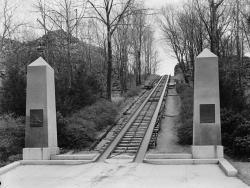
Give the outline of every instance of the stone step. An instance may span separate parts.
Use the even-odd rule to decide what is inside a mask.
[[[166,165],[180,165],[197,164],[218,164],[219,159],[144,159],[143,162],[151,164]]]
[[[152,153],[150,153],[146,155],[146,159],[192,159],[192,154],[186,153],[154,153],[156,154]]]
[[[85,164],[93,162],[92,160],[23,160],[21,161],[20,161],[22,165],[76,165]]]
[[[93,161],[101,154],[97,153],[92,153],[94,154],[67,154],[57,155],[51,156],[51,159],[54,160],[88,160]]]
[[[120,155],[116,154],[111,154],[110,158],[117,159],[133,159],[134,158],[134,154],[130,155],[132,154],[118,154]]]
[[[224,172],[227,176],[231,177],[235,177],[237,175],[238,171],[225,159],[220,159],[219,161],[219,165],[220,167]]]

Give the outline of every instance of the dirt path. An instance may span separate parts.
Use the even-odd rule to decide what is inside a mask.
[[[177,93],[175,88],[173,89],[169,89],[166,104],[165,112],[164,113],[165,117],[166,118],[162,119],[161,125],[161,129],[158,136],[157,145],[156,149],[150,150],[150,152],[169,153],[190,153],[190,147],[188,147],[182,146],[178,144],[178,140],[176,127],[178,127],[179,119],[179,115],[181,106],[181,102],[180,98]]]

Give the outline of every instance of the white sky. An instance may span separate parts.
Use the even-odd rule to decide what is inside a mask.
[[[159,62],[157,73],[161,75],[168,74],[174,74],[174,66],[176,65],[177,61],[173,53],[172,52],[170,47],[166,46],[161,39],[162,39],[161,32],[159,27],[155,21],[153,21],[154,25],[155,33],[155,40],[156,45],[155,46],[157,51],[158,51],[160,63]],[[29,22],[29,24],[34,25],[36,24],[36,17],[34,14],[34,10],[33,6],[36,2],[36,0],[8,0],[10,4],[17,4],[18,6],[16,10],[16,18],[21,21]],[[144,0],[145,6],[148,8],[156,9],[160,9],[162,6],[166,6],[168,4],[173,4],[177,5],[185,1],[186,0]],[[3,0],[0,0],[0,6],[2,5],[1,4]]]
[[[157,73],[161,75],[168,74],[174,75],[174,68],[177,63],[177,61],[170,47],[165,45],[167,44],[163,42],[162,37],[162,35],[159,26],[154,21],[155,35],[155,40],[157,50],[159,54],[159,56],[160,64],[159,62]],[[160,8],[169,4],[173,4],[176,5],[182,3],[180,2],[184,2],[184,0],[144,0],[145,4],[145,6],[149,8],[160,9]]]

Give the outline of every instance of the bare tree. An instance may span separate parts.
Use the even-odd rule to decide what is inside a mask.
[[[143,39],[144,43],[143,45],[144,51],[145,67],[145,75],[149,75],[152,74],[152,66],[154,59],[155,52],[153,48],[154,37],[153,39],[153,37],[154,33],[151,27],[146,27],[145,29],[145,33]]]
[[[207,5],[207,2],[195,0],[195,4],[194,5],[199,15],[199,17],[203,23],[205,27],[209,37],[210,47],[211,51],[219,56],[220,56],[220,51],[219,53],[220,45],[220,40],[225,32],[230,22],[230,17],[228,9],[228,7],[230,8],[230,6],[226,6],[223,5],[224,1],[225,0],[209,0]]]
[[[136,78],[136,84],[137,86],[141,84],[142,80],[141,76],[142,72],[142,61],[141,61],[143,50],[142,46],[143,47],[144,37],[145,31],[147,27],[146,22],[146,10],[143,9],[143,4],[139,4],[136,6],[141,8],[138,10],[136,10],[136,15],[135,13],[132,17],[132,25],[131,38],[132,44],[133,54],[135,61],[134,70]]]
[[[185,59],[186,45],[186,41],[185,37],[182,32],[181,27],[178,25],[177,14],[172,7],[167,7],[162,9],[162,15],[159,21],[160,23],[161,29],[163,33],[163,37],[166,42],[170,45],[180,65],[180,67],[181,69],[184,74],[186,81],[188,81],[185,73],[187,72],[186,70]]]
[[[1,0],[2,8],[1,6],[0,15],[0,23],[1,27],[0,34],[0,52],[3,52],[4,49],[6,44],[7,39],[11,39],[12,38],[14,33],[23,25],[25,24],[21,23],[15,23],[14,20],[14,15],[16,8],[17,7],[10,6],[8,0]]]
[[[50,3],[40,0],[38,0],[36,7],[37,11],[40,12],[41,18],[37,20],[44,30],[46,47],[47,52],[49,48],[48,43],[48,32],[53,30],[58,32],[54,32],[60,40],[61,45],[63,49],[65,48],[66,53],[66,57],[68,68],[68,87],[70,88],[72,83],[73,73],[73,65],[71,61],[71,50],[72,40],[73,36],[77,37],[77,28],[84,15],[86,2],[82,2],[71,0],[64,0],[62,1],[58,0],[54,2],[49,4]],[[74,13],[80,8],[79,15]]]
[[[128,57],[131,45],[130,46],[131,43],[129,35],[129,32],[131,28],[130,21],[131,21],[131,17],[128,16],[128,17],[122,19],[120,23],[121,23],[119,27],[117,29],[114,35],[114,40],[116,56],[117,66],[119,77],[121,87],[121,91],[122,93],[126,91],[127,89],[128,68]]]
[[[133,4],[133,0],[128,0],[121,2],[123,3],[116,2],[113,0],[103,0],[101,5],[95,4],[93,1],[89,0],[89,3],[93,9],[95,13],[96,13],[94,17],[100,21],[101,23],[105,25],[106,29],[106,33],[107,51],[107,63],[108,67],[107,74],[107,99],[111,100],[111,96],[112,76],[112,36],[113,34],[116,30],[120,23],[123,18],[129,15],[130,11],[129,7]],[[120,10],[117,11],[117,10],[120,6]]]

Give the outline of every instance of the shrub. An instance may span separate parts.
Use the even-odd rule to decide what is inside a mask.
[[[246,156],[250,156],[250,134],[242,137],[236,137],[234,140],[233,148],[234,152],[234,155],[238,156],[240,155],[241,157]]]
[[[21,115],[21,116],[25,115],[26,93],[25,94],[26,84],[26,78],[24,72],[20,68],[16,67],[11,67],[7,69],[7,78],[4,79],[3,84],[3,95],[1,98],[1,106],[2,104],[1,110],[5,113],[14,113],[17,115]]]
[[[5,114],[1,116],[0,117],[0,141],[1,139],[0,146],[0,160],[3,162],[8,162],[9,157],[10,159],[14,157],[10,157],[16,155],[23,153],[22,152],[22,148],[24,148],[25,136],[24,122],[24,118],[22,117],[15,118],[12,114]]]
[[[244,93],[244,88],[239,85],[238,79],[231,79],[234,78],[238,78],[238,70],[234,68],[230,70],[223,67],[223,65],[234,63],[231,61],[237,61],[237,59],[231,58],[227,59],[220,59],[220,64],[219,62],[220,70],[219,75],[220,75],[219,79],[220,91],[220,104],[221,108],[233,109],[234,111],[239,112],[247,108],[246,101],[246,97]]]
[[[65,78],[57,79],[56,80],[56,100],[57,110],[65,116],[75,112],[88,105],[92,104],[96,101],[97,97],[101,90],[99,84],[95,78],[94,75],[90,76],[85,75],[84,73],[80,72],[75,75],[75,78],[73,83],[72,84],[71,88],[67,87],[66,81]]]
[[[233,141],[233,148],[232,146],[233,153],[235,156],[239,156],[243,157],[248,156],[249,158],[250,154],[250,122],[248,122],[246,121],[238,126],[234,131],[232,135]]]
[[[186,94],[184,91],[188,89],[186,88],[189,88],[189,85],[187,84],[181,83],[177,83],[176,85],[176,89],[177,93],[181,95],[182,96]]]
[[[222,136],[222,143],[224,147],[225,145],[225,153],[235,156],[243,158],[250,155],[250,142],[249,144],[250,138],[249,140],[250,134],[250,123],[244,118],[242,114],[236,113],[231,110],[223,109],[221,111],[221,116]]]
[[[176,90],[179,95],[181,99],[181,106],[180,119],[181,123],[179,127],[177,129],[177,134],[179,139],[179,143],[183,145],[190,145],[192,144],[193,132],[193,88],[188,85],[189,84],[183,84],[179,83],[177,84],[176,85]]]
[[[135,87],[130,89],[126,92],[125,96],[126,94],[126,97],[132,97],[137,96],[140,92],[141,91],[140,87]]]
[[[239,113],[233,112],[235,111],[229,110],[224,108],[224,109],[221,110],[221,117],[222,131],[223,133],[227,133],[232,134],[233,132],[238,126],[239,125],[245,122],[245,118]]]
[[[183,125],[183,122],[179,128],[178,126],[177,134],[179,139],[179,143],[183,145],[192,145],[192,141],[193,135],[192,137],[193,131],[193,120],[191,119],[187,120],[186,121]]]
[[[98,133],[104,129],[108,126],[114,124],[117,113],[117,108],[111,102],[104,100],[100,100],[90,106],[88,106],[71,115],[71,116],[64,119],[60,113],[57,114],[58,128],[58,133],[59,147],[74,149],[83,149],[91,145],[98,137]]]
[[[65,116],[75,112],[85,106],[93,104],[103,93],[104,88],[103,87],[105,80],[101,80],[100,76],[97,72],[93,72],[87,71],[85,62],[80,62],[74,59],[71,63],[75,66],[77,65],[77,69],[73,69],[73,77],[69,82],[68,72],[63,66],[64,61],[62,57],[53,59],[53,67],[55,71],[55,86],[56,102],[57,110]],[[26,95],[26,68],[28,64],[37,59],[40,56],[36,52],[30,51],[29,48],[24,48],[24,50],[19,52],[21,54],[12,54],[8,55],[5,63],[6,67],[6,75],[3,82],[3,96],[0,102],[2,104],[1,109],[2,113],[13,113],[21,116],[25,115]]]
[[[250,122],[246,122],[248,121],[245,122],[241,124],[234,130],[233,135],[235,137],[243,137],[249,135],[250,135]]]
[[[231,150],[232,148],[234,137],[233,132],[237,129],[239,125],[245,122],[245,119],[241,114],[233,112],[232,110],[222,109],[221,112],[221,124],[222,138],[222,142],[223,146],[228,147],[227,149]]]

